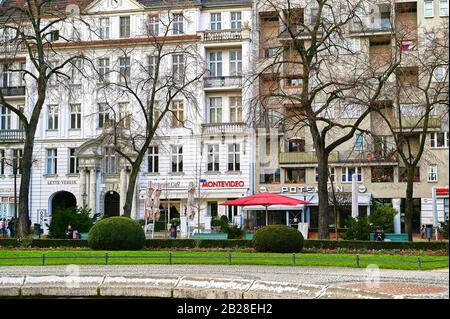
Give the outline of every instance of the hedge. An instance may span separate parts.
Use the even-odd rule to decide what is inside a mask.
[[[373,241],[317,240],[304,240],[304,249],[335,249],[376,250],[390,250],[394,249],[413,250],[444,250],[448,252],[450,242],[446,241],[418,242],[377,242]],[[146,239],[145,246],[148,249],[165,248],[252,248],[252,241],[244,239],[234,240],[189,239]],[[87,240],[53,239],[40,239],[26,240],[8,239],[0,239],[0,247],[10,248],[17,247],[35,247],[40,248],[63,247],[83,248],[88,246]]]

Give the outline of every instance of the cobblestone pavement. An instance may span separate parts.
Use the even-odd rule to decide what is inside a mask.
[[[380,282],[396,282],[426,284],[435,284],[449,288],[449,272],[392,270],[384,269],[377,270],[360,268],[315,267],[264,266],[236,265],[83,265],[79,267],[81,276],[96,275],[125,276],[170,275],[190,275],[241,279],[264,280],[297,283],[330,285],[344,283],[366,282],[375,276],[379,277]],[[65,275],[66,266],[1,266],[0,275],[5,276],[30,275]]]

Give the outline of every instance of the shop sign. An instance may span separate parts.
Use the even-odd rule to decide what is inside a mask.
[[[245,187],[245,182],[243,181],[205,181],[202,183],[202,187],[209,188],[241,188]]]
[[[281,193],[318,193],[318,187],[316,186],[282,186],[281,189]],[[344,186],[342,185],[336,185],[335,187],[334,185],[335,192],[339,193],[344,192]],[[365,193],[368,189],[363,185],[359,185],[357,190],[361,193]],[[328,191],[330,192],[332,191],[331,186],[328,186]]]
[[[148,188],[154,187],[152,188],[158,188],[162,190],[167,189],[177,189],[181,188],[181,182],[153,182],[149,181],[148,184]]]
[[[77,184],[77,180],[47,180],[47,185],[75,185]]]

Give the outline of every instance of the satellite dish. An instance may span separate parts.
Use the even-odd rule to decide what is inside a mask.
[[[71,17],[78,16],[79,16],[80,12],[78,5],[74,4],[69,4],[66,8],[66,14]]]

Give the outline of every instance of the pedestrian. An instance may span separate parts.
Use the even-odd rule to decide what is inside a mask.
[[[13,216],[8,223],[8,228],[10,233],[10,237],[12,237],[12,239],[15,235],[15,217]]]
[[[73,232],[72,239],[79,239],[79,234],[78,230],[74,230]]]
[[[375,240],[378,241],[384,241],[384,231],[379,227],[377,227],[375,234]]]
[[[423,239],[425,239],[426,232],[426,228],[424,224],[422,224],[420,232],[422,240]]]
[[[71,225],[69,224],[66,230],[66,233],[65,234],[67,239],[72,239],[73,237],[73,230]]]
[[[7,223],[6,218],[3,218],[2,222],[1,220],[1,227],[2,237],[6,237],[7,233]]]

